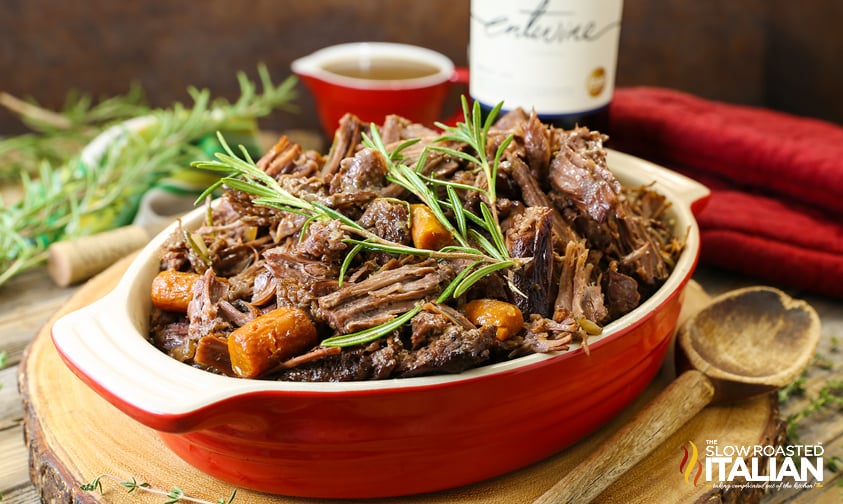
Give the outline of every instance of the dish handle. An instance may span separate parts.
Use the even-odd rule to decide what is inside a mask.
[[[172,359],[161,359],[160,351],[143,338],[131,320],[113,315],[120,312],[114,304],[118,301],[112,293],[94,303],[57,319],[51,328],[51,336],[59,355],[72,372],[94,391],[127,415],[153,429],[166,432],[185,432],[206,426],[214,421],[216,406],[242,392],[231,380],[196,369]]]

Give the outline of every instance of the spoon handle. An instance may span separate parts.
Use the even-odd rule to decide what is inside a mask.
[[[544,494],[535,500],[533,504],[586,503],[592,500],[638,462],[651,452],[712,401],[714,389],[709,379],[701,371],[691,370],[682,374],[630,421],[607,440]]]

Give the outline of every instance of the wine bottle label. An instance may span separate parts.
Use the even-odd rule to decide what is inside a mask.
[[[567,115],[599,109],[608,105],[613,96],[623,0],[471,0],[470,42],[469,53],[470,77],[469,91],[472,98],[487,106],[493,106],[502,101],[505,111],[520,107],[529,112],[533,108],[541,115]]]

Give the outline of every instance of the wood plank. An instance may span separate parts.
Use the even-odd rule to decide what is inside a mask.
[[[0,431],[10,427],[19,426],[22,422],[23,414],[17,382],[17,367],[10,367],[0,370]]]
[[[19,362],[21,355],[34,336],[75,292],[79,287],[60,288],[53,283],[45,268],[37,268],[21,274],[0,287],[0,304],[3,308],[0,314],[0,351],[7,351],[7,365],[13,365]]]
[[[2,500],[3,504],[41,504],[40,497],[36,489],[33,485],[26,483],[10,488],[2,493]]]
[[[22,424],[1,428],[0,431],[0,464],[0,488],[11,488],[23,481],[27,481],[28,470],[27,466],[19,462],[27,459],[27,448],[22,442],[24,434]],[[7,504],[6,496],[4,495],[2,500],[3,504]]]

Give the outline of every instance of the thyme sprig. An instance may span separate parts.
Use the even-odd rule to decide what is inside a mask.
[[[807,405],[799,410],[788,415],[786,419],[786,433],[789,440],[794,443],[799,441],[798,429],[802,421],[809,417],[822,411],[838,411],[843,410],[843,381],[837,380],[828,380],[809,400]],[[779,403],[784,403],[792,397],[806,395],[805,383],[806,379],[804,375],[799,378],[778,392]]]
[[[13,205],[0,201],[0,286],[19,273],[46,262],[48,247],[53,241],[87,235],[129,223],[140,196],[160,179],[185,167],[200,156],[200,151],[191,142],[222,129],[239,129],[276,109],[290,109],[294,93],[295,78],[290,77],[279,85],[273,83],[265,66],[259,66],[261,90],[242,73],[238,73],[241,95],[235,103],[220,99],[212,100],[209,90],[188,89],[194,104],[190,108],[177,103],[173,107],[149,112],[150,123],[141,133],[122,129],[122,141],[113,142],[98,162],[89,163],[79,154],[57,167],[45,160],[40,164],[37,179],[25,172],[21,172],[21,200]]]
[[[830,415],[832,419],[843,410],[843,381],[836,379],[823,379],[822,384],[815,392],[809,394],[809,375],[815,370],[822,372],[834,371],[833,360],[818,351],[814,356],[811,366],[792,382],[777,391],[780,406],[792,410],[785,418],[785,443],[796,446],[802,442],[800,432],[803,422],[812,416]],[[835,472],[840,471],[843,460],[839,455],[827,453],[823,456],[826,461],[828,470]],[[833,354],[839,351],[839,339],[835,336],[831,336],[831,345],[830,350]],[[792,400],[798,407],[788,407]],[[808,402],[804,403],[796,402],[797,398]]]
[[[135,491],[144,492],[162,496],[167,499],[163,504],[175,504],[185,502],[189,502],[199,504],[231,504],[234,500],[236,496],[236,489],[234,489],[228,498],[221,498],[215,501],[210,501],[187,496],[183,490],[178,486],[174,486],[169,490],[156,489],[146,482],[138,482],[134,476],[127,480],[109,474],[100,474],[89,483],[80,485],[81,490],[90,492],[97,491],[104,496],[104,490],[102,480],[107,479],[112,480],[127,489],[127,493],[131,493]]]

